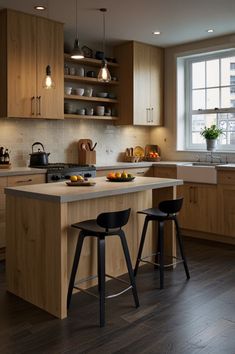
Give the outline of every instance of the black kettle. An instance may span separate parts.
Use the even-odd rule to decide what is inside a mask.
[[[43,144],[39,142],[35,142],[32,146],[32,153],[30,155],[30,165],[31,167],[36,166],[43,166],[48,165],[48,156],[51,154],[45,152]],[[33,150],[33,149],[35,145],[40,145],[42,148],[42,152],[39,147],[37,152],[35,152]]]

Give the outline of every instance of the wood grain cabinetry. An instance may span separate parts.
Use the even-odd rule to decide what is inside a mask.
[[[217,186],[215,185],[194,183],[187,183],[187,181],[184,185],[179,187],[177,194],[184,197],[184,203],[179,215],[179,219],[181,228],[185,229],[205,232],[212,233],[217,233],[218,229],[217,216]]]
[[[163,114],[163,49],[145,44],[131,41],[115,48],[115,55],[120,65],[119,75],[120,77],[120,84],[119,88],[120,92],[119,107],[119,119],[118,124],[127,125],[127,124],[138,125],[153,126],[162,124]]]
[[[154,177],[167,178],[171,178],[176,179],[177,177],[177,171],[176,166],[168,167],[170,166],[154,166]]]
[[[65,102],[70,104],[72,111],[68,113],[66,109],[64,116],[66,118],[72,118],[104,120],[117,120],[117,105],[118,101],[117,92],[117,88],[119,84],[117,70],[119,66],[117,63],[108,62],[108,67],[112,76],[116,79],[109,82],[100,82],[97,78],[98,72],[101,66],[101,62],[102,61],[90,58],[85,58],[78,61],[71,58],[69,54],[65,54],[64,57],[66,68],[69,72],[64,75],[65,86],[72,87],[72,95],[65,95]],[[81,95],[76,95],[76,88],[88,89],[92,89],[92,93],[91,96]],[[82,115],[77,113],[78,108],[93,108],[95,114],[91,115],[86,114]],[[98,116],[96,113],[96,106],[100,105],[105,106],[106,114],[102,116]],[[103,91],[113,98],[107,97],[101,98],[96,95]],[[94,71],[94,77],[87,77],[86,74],[90,71]],[[84,71],[84,76],[79,75],[79,70]],[[75,73],[72,75],[68,73],[73,69]],[[112,112],[107,114],[107,109]]]
[[[218,188],[218,222],[219,226],[218,229],[218,233],[224,235],[228,236],[235,237],[235,171],[231,170],[227,171],[222,170],[217,172]]]
[[[128,173],[135,175],[133,176],[149,177],[153,176],[153,168],[151,167],[142,167],[138,168],[134,167],[135,168],[125,168],[119,169],[121,168],[116,168],[104,170],[100,170],[96,171],[96,176],[98,177],[107,176],[108,173],[113,172],[118,172],[122,173],[124,171]]]
[[[63,96],[64,92],[63,75],[63,25],[59,23],[43,18],[26,14],[12,10],[5,9],[0,12],[0,21],[1,33],[0,37],[1,51],[0,57],[1,89],[4,93],[0,99],[0,117],[38,118],[50,118],[59,119],[63,118]],[[43,80],[46,75],[46,69],[47,65],[51,65],[52,74],[55,84],[55,88],[51,90],[46,90],[43,86]]]
[[[45,183],[45,174],[35,174],[33,175],[21,175],[4,177],[0,177],[0,259],[4,258],[4,249],[6,244],[5,237],[5,199],[4,188],[7,187],[15,187],[24,185],[35,184]]]

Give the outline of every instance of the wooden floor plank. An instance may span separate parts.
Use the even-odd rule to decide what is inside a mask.
[[[77,294],[73,296],[68,318],[62,321],[53,317],[20,299],[6,292],[5,274],[4,263],[0,261],[0,354],[65,354],[92,353],[96,354],[123,353],[164,354],[168,353],[181,354],[235,354],[235,247],[226,245],[190,239],[185,239],[185,247],[191,275],[191,280],[187,281],[181,264],[174,271],[166,271],[165,289],[159,291],[159,274],[148,265],[140,268],[137,279],[138,291],[141,305],[139,309],[135,309],[131,293],[126,293],[121,297],[107,301],[106,308],[106,328],[99,329],[98,306],[98,301],[84,294]],[[116,290],[116,282],[110,281],[106,287],[111,291]]]

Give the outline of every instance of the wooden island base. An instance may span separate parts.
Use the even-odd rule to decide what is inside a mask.
[[[131,215],[125,230],[133,266],[135,262],[144,219],[143,215],[137,214],[137,211],[156,205],[161,200],[176,197],[176,186],[166,188],[152,190],[152,189],[118,195],[114,195],[91,199],[63,203],[26,197],[18,195],[7,194],[6,212],[7,218],[7,252],[6,256],[7,290],[12,293],[62,319],[68,315],[66,305],[68,284],[74,255],[78,231],[69,226],[73,223],[96,217],[100,212],[121,210],[131,207]],[[111,275],[118,276],[127,272],[119,238],[110,236],[107,240],[106,253],[106,272]],[[94,239],[86,238],[78,270],[78,280],[97,274],[96,243]],[[175,255],[175,244],[171,224],[168,228],[169,235],[167,246],[167,252]],[[152,230],[150,225],[148,232],[149,236],[146,240],[144,254],[151,254],[155,247],[151,236]],[[84,289],[96,284],[96,279],[83,283]]]

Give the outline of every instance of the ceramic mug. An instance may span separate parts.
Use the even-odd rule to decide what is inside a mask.
[[[83,77],[85,76],[85,71],[83,67],[79,67],[77,70],[77,75]]]
[[[87,107],[85,110],[86,111],[86,115],[92,116],[94,113],[94,109],[92,108]]]
[[[93,92],[93,88],[85,88],[84,92],[84,96],[89,97],[91,97]]]
[[[76,76],[76,71],[74,67],[70,67],[69,72],[69,74],[74,76],[75,74]]]
[[[96,112],[97,116],[103,116],[105,112],[105,107],[103,106],[97,106],[96,108]]]

